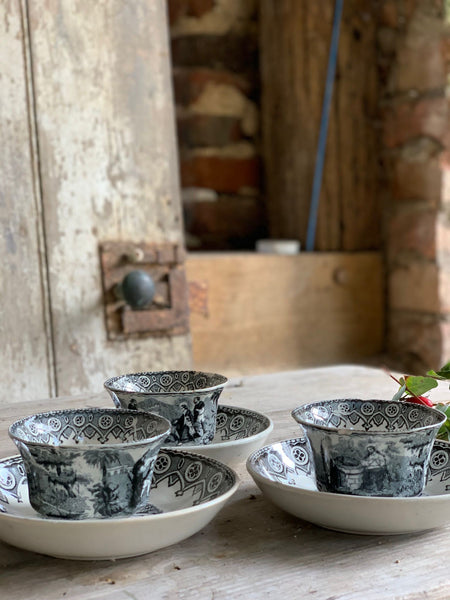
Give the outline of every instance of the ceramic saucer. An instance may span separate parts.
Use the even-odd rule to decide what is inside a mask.
[[[316,486],[309,448],[305,438],[296,438],[275,443],[264,447],[252,454],[247,460],[247,470],[266,497],[279,507],[292,515],[326,528],[349,533],[366,534],[399,534],[425,531],[442,526],[450,522],[450,444],[442,441],[436,441],[432,451],[427,483],[424,494],[419,497],[377,497],[345,495],[318,491]]]
[[[273,423],[270,418],[258,412],[238,407],[223,405],[219,405],[216,420],[216,433],[212,442],[207,445],[190,445],[185,447],[191,452],[218,460],[230,466],[235,465],[246,460],[250,454],[263,445],[273,429]]]
[[[176,543],[194,534],[207,525],[236,491],[238,484],[235,474],[230,468],[214,460],[179,450],[164,449],[159,453],[154,470],[150,499],[153,503],[129,517],[100,519],[72,520],[46,518],[39,515],[29,504],[27,480],[21,458],[17,456],[0,459],[0,540],[23,549],[61,558],[85,560],[114,559],[141,555]]]

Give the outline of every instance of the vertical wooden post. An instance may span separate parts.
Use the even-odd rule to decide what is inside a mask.
[[[36,174],[37,166],[36,148],[34,142],[34,119],[31,84],[29,42],[24,2],[0,2],[0,146],[1,150],[0,171],[0,252],[2,259],[0,267],[1,306],[0,311],[0,336],[2,341],[0,375],[5,393],[1,404],[51,395],[54,389],[54,373],[49,321],[49,301],[45,269],[45,257],[42,227],[42,210],[39,185]]]
[[[260,17],[261,37],[262,115],[263,145],[266,197],[270,231],[273,237],[296,238],[305,243],[315,158],[323,97],[334,5],[333,0],[310,2],[303,0],[262,0]],[[376,22],[373,8],[361,0],[346,0],[341,28],[337,70],[331,112],[316,239],[316,250],[361,250],[378,248],[380,241],[380,204],[377,192],[377,71],[375,36]]]

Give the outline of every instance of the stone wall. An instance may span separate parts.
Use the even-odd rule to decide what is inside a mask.
[[[257,238],[266,236],[264,207],[260,191],[259,110],[258,38],[257,0],[168,0],[172,49],[173,76],[177,118],[181,179],[188,249],[206,250],[253,249]]]
[[[387,296],[387,352],[402,368],[414,372],[422,372],[431,367],[436,368],[448,359],[450,331],[447,323],[449,302],[442,293],[450,262],[445,249],[450,232],[445,204],[442,200],[445,165],[445,150],[448,125],[448,102],[446,98],[446,44],[443,1],[433,0],[386,0],[380,3],[380,24],[378,32],[380,80],[382,92],[380,102],[382,125],[382,167],[380,178],[385,184],[384,250],[386,259]]]

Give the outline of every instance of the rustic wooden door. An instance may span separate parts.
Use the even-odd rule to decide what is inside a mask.
[[[49,0],[44,3],[21,0],[6,0],[0,4],[0,180],[1,250],[3,258],[0,268],[2,303],[0,323],[2,347],[0,371],[4,393],[0,403],[100,390],[105,377],[119,372],[191,366],[190,334],[109,341],[105,325],[99,245],[105,242],[183,243],[171,86],[165,0],[125,2],[118,0]]]

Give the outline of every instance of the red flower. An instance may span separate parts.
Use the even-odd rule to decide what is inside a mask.
[[[413,396],[411,397],[406,397],[405,400],[412,403],[425,405],[428,406],[433,407],[434,405],[432,401],[428,398],[424,396]]]

